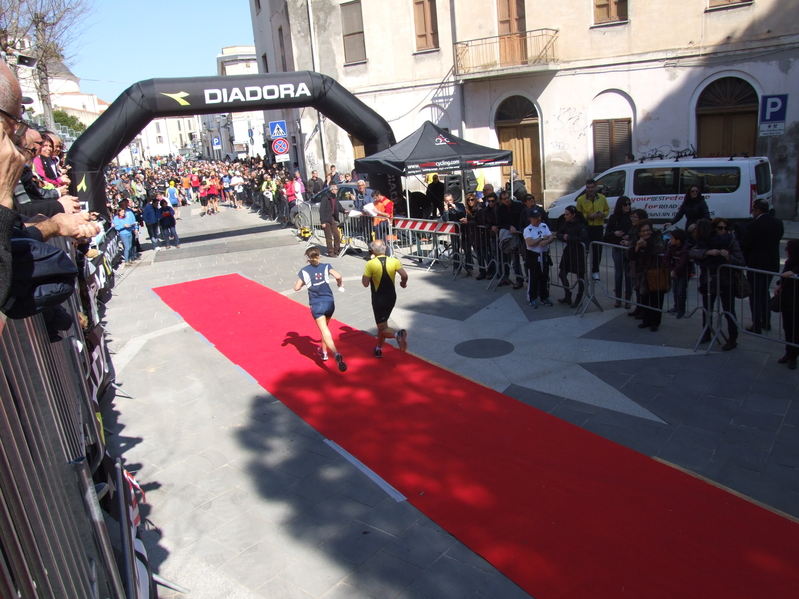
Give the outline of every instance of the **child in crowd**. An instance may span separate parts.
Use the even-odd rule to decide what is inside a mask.
[[[687,233],[681,229],[676,229],[671,232],[671,237],[665,253],[665,262],[670,270],[673,281],[674,307],[667,313],[676,313],[676,318],[681,319],[685,316],[687,295],[687,288],[689,277],[688,251],[690,248]]]

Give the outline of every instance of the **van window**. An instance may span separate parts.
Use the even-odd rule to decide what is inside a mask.
[[[597,191],[608,197],[617,197],[625,194],[626,171],[621,170],[608,173],[597,179]]]
[[[634,171],[633,192],[635,196],[644,196],[673,195],[678,193],[678,169],[674,168],[653,168],[639,168]]]
[[[681,168],[680,193],[686,193],[690,185],[698,185],[703,194],[731,193],[736,191],[740,187],[741,175],[741,168],[736,166],[712,167],[702,167],[692,166]]]
[[[765,194],[771,191],[771,174],[769,162],[766,162],[755,165],[756,187],[756,191],[758,195]]]

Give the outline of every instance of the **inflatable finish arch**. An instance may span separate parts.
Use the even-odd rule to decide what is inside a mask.
[[[71,167],[71,192],[89,205],[91,211],[107,214],[104,169],[118,154],[153,118],[293,108],[309,106],[315,108],[364,144],[366,156],[387,148],[395,143],[393,132],[386,121],[330,77],[315,72],[301,71],[287,73],[187,78],[153,79],[136,83],[126,90],[71,146],[66,161]]]

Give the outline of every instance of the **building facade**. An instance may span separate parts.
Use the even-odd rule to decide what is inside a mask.
[[[565,0],[556,4],[542,0],[496,0],[447,2],[442,0],[251,0],[258,64],[260,71],[316,70],[334,78],[388,120],[399,140],[428,119],[473,142],[514,150],[514,165],[531,191],[548,202],[578,187],[589,177],[624,161],[626,154],[653,157],[693,149],[701,156],[764,155],[770,159],[774,175],[774,204],[780,217],[796,218],[799,161],[799,4],[793,0],[687,0],[665,3],[640,0]],[[321,121],[321,135],[308,139],[320,121],[311,110],[289,116],[308,166],[336,163],[341,171],[351,167],[360,144],[332,123]],[[767,96],[788,95],[783,125],[772,135],[761,135],[759,109]],[[494,185],[507,181],[509,171],[485,173]]]
[[[264,156],[266,137],[264,129],[264,111],[251,111],[212,115],[206,115],[202,117],[204,136],[203,146],[205,155],[219,159],[251,157],[257,155]],[[233,46],[223,48],[217,59],[217,76],[251,75],[259,72],[255,52],[255,46]],[[216,145],[214,139],[219,140]]]

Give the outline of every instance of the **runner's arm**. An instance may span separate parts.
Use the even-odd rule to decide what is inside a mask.
[[[331,268],[329,272],[332,277],[336,280],[337,285],[339,288],[343,286],[343,278],[341,274],[334,269]]]
[[[402,288],[406,288],[407,284],[408,278],[407,272],[403,268],[398,269],[400,270],[395,271],[401,276],[400,285]]]
[[[304,281],[300,278],[298,278],[294,285],[294,291],[300,291],[301,289],[304,285]]]

